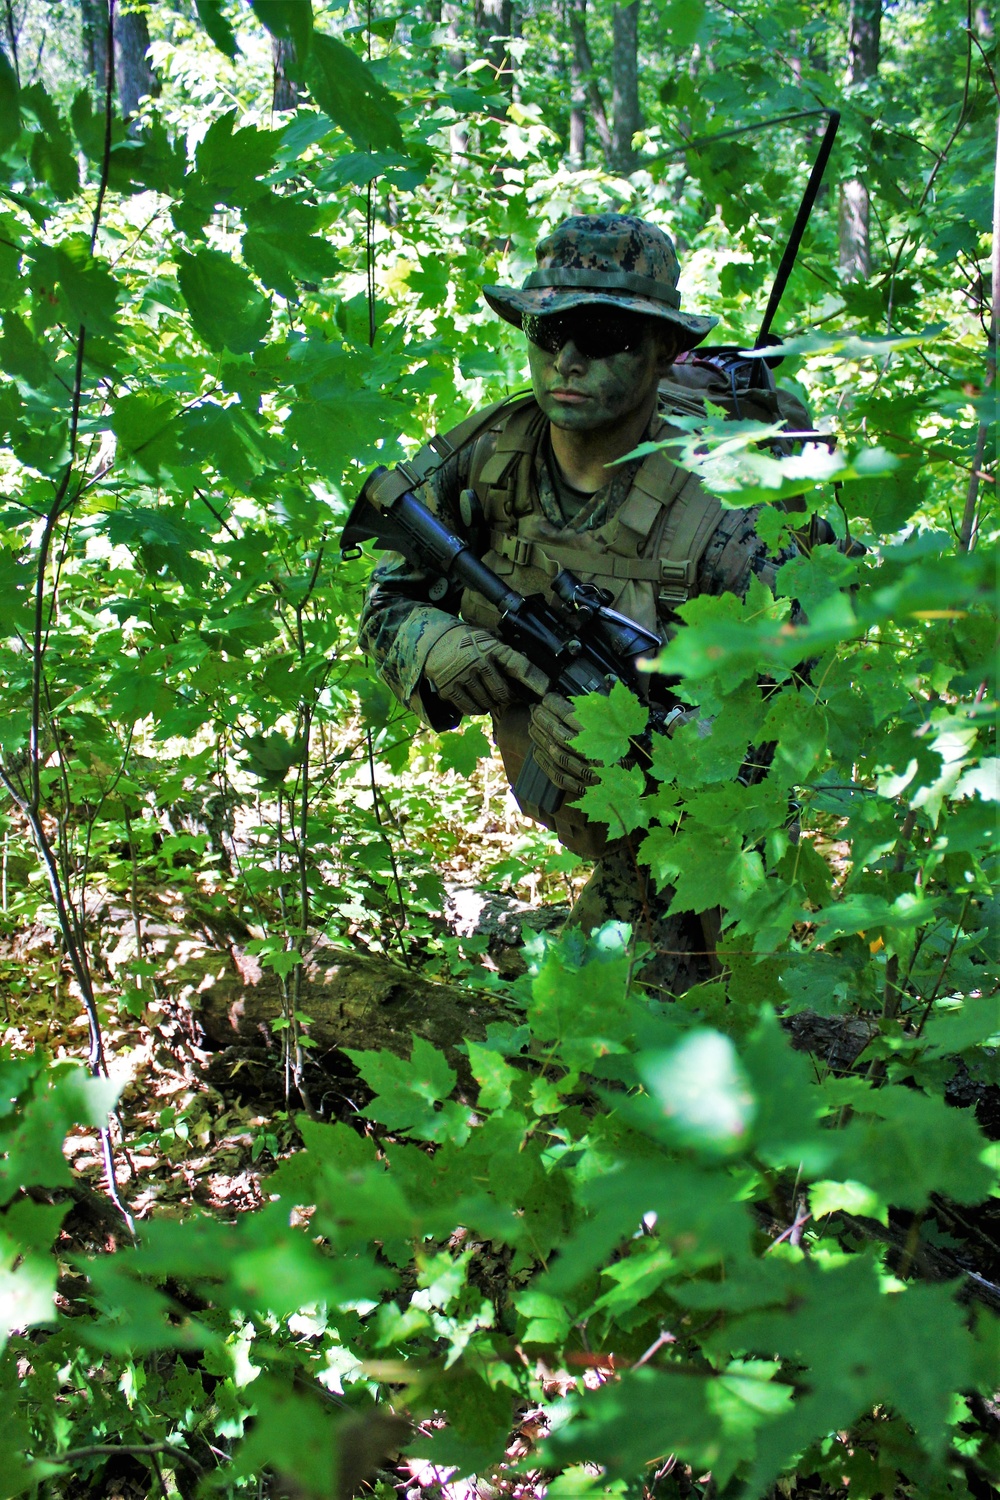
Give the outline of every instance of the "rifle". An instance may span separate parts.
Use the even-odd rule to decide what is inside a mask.
[[[550,688],[569,698],[593,691],[607,696],[617,681],[639,694],[642,689],[638,661],[661,647],[661,638],[634,620],[610,608],[612,595],[595,584],[583,582],[568,570],[559,571],[552,584],[553,603],[539,594],[526,597],[512,588],[478,558],[466,541],[449,531],[410,491],[411,480],[401,468],[392,471],[380,466],[368,477],[353,507],[340,540],[342,558],[357,557],[365,540],[401,554],[412,564],[436,573],[439,580],[432,594],[441,599],[450,587],[473,590],[498,611],[497,638],[520,652],[549,678]],[[554,814],[565,794],[541,771],[530,748],[513,790],[518,800]],[[651,703],[647,734],[631,743],[639,763],[649,765],[648,732],[666,732],[669,718],[677,711],[676,699],[670,704]]]

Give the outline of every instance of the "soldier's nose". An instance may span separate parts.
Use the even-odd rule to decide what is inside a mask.
[[[584,367],[586,363],[586,359],[579,351],[571,338],[561,348],[556,357],[556,366],[560,373],[565,373],[572,369],[578,369]]]

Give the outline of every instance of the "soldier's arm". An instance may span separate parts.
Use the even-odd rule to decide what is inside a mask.
[[[436,576],[413,565],[396,553],[386,553],[372,574],[360,617],[359,643],[397,699],[435,730],[453,728],[461,716],[430,689],[423,674],[429,651],[457,621],[457,616],[430,598]],[[463,480],[459,465],[463,454],[446,462],[419,492],[419,498],[453,530],[461,529],[457,503]]]

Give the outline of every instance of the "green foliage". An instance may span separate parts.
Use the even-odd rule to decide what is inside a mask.
[[[869,547],[862,559],[822,544],[787,561],[772,592],[690,600],[658,667],[699,715],[653,749],[652,774],[620,764],[647,713],[625,690],[578,703],[581,750],[600,764],[583,811],[632,843],[677,912],[721,909],[723,974],[673,1004],[642,988],[643,937],[618,928],[534,944],[521,1025],[498,1027],[450,1058],[417,1036],[407,1058],[380,1050],[349,1053],[371,1098],[352,1125],[298,1119],[302,1144],[268,1179],[269,1206],[231,1222],[153,1213],[132,1245],[66,1259],[67,1131],[104,1125],[114,1090],[42,1052],[0,1058],[0,1466],[4,1495],[97,1493],[109,1442],[136,1446],[151,1474],[198,1475],[205,1493],[257,1493],[266,1470],[302,1495],[330,1496],[355,1441],[392,1403],[428,1425],[406,1450],[468,1474],[503,1462],[515,1410],[546,1407],[550,1498],[630,1492],[670,1453],[727,1495],[759,1496],[798,1471],[861,1494],[979,1495],[1000,1473],[983,1409],[1000,1382],[1000,1326],[975,1287],[923,1279],[955,1245],[935,1213],[977,1214],[996,1187],[996,1154],[949,1084],[997,1087],[993,511],[982,501],[976,549],[955,550],[985,400],[975,299],[987,246],[993,95],[975,72],[958,119],[967,38],[944,6],[886,10],[881,76],[848,100],[839,96],[840,20],[793,5],[668,5],[644,68],[643,169],[630,180],[563,163],[563,36],[545,9],[523,13],[515,103],[467,35],[469,69],[452,78],[432,27],[413,17],[371,17],[359,37],[290,0],[244,8],[202,0],[149,11],[164,92],[128,129],[77,76],[52,72],[23,86],[0,51],[0,418],[5,503],[0,516],[4,931],[60,923],[80,996],[101,941],[93,891],[123,907],[161,889],[252,929],[246,948],[281,979],[290,1075],[310,1040],[301,978],[313,939],[364,944],[485,983],[474,947],[441,938],[442,873],[460,868],[490,749],[480,728],[426,736],[352,654],[366,563],[337,565],[334,540],[362,474],[524,380],[523,356],[477,303],[481,282],[521,278],[537,234],[569,208],[652,208],[683,244],[685,305],[720,312],[727,341],[751,341],[802,183],[798,126],[661,159],[676,141],[802,105],[803,93],[845,106],[839,174],[863,165],[878,206],[874,274],[864,283],[839,278],[831,202],[819,205],[783,306],[784,365],[839,440],[781,461],[759,449],[759,425],[681,420],[675,453],[732,505],[762,504],[758,530],[777,547],[817,509]],[[867,1045],[852,1073],[795,1052],[775,1013],[855,1028]],[[138,951],[118,968],[110,1010],[142,1016],[156,967]],[[288,75],[306,90],[294,113],[271,112],[271,36],[295,45]],[[494,878],[566,869],[540,839],[494,862]],[[237,805],[241,831],[186,832],[186,809]],[[611,52],[608,7],[589,15],[598,76]],[[155,1132],[168,1156],[190,1127],[171,1105]],[[31,982],[49,998],[66,976],[39,963]],[[565,1371],[566,1400],[547,1401],[545,1370]],[[506,1277],[484,1289],[481,1254],[503,1260]],[[264,1131],[253,1150],[278,1154],[279,1133]]]

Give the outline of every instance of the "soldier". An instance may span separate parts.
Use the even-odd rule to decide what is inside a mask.
[[[703,341],[717,319],[681,311],[675,246],[659,228],[631,215],[571,216],[538,244],[536,269],[519,289],[491,285],[482,289],[490,308],[525,333],[533,392],[479,412],[433,444],[438,457],[420,496],[451,529],[470,537],[486,563],[522,594],[543,593],[562,567],[611,591],[614,606],[666,640],[677,629],[676,607],[697,593],[744,593],[755,572],[771,586],[784,555],[772,558],[754,531],[755,511],[727,511],[663,451],[618,463],[641,443],[669,435],[659,393],[678,356]],[[390,553],[374,572],[361,619],[360,642],[395,695],[436,731],[456,726],[465,715],[488,714],[512,786],[530,744],[540,767],[567,795],[555,815],[524,805],[522,811],[553,828],[565,846],[598,862],[569,919],[587,931],[607,920],[627,921],[657,952],[643,977],[666,991],[678,994],[715,971],[705,923],[688,914],[665,916],[671,892],[657,891],[626,838],[608,842],[606,830],[572,805],[594,778],[589,764],[570,744],[580,727],[569,702],[549,690],[545,675],[496,637],[492,609],[470,590],[455,597],[446,585]]]

